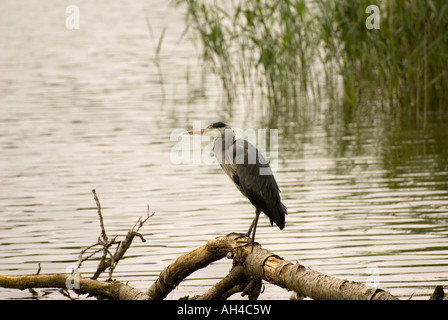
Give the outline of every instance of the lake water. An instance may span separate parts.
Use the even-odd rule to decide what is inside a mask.
[[[146,211],[147,203],[155,214],[140,230],[147,240],[144,244],[137,238],[114,273],[115,278],[145,291],[165,267],[179,256],[202,245],[209,239],[232,232],[246,232],[255,211],[216,164],[176,164],[171,161],[171,151],[177,142],[169,139],[175,129],[191,129],[194,121],[201,121],[204,126],[216,121],[224,121],[236,128],[263,129],[262,114],[256,106],[243,103],[223,106],[220,84],[211,77],[201,86],[202,72],[196,48],[183,36],[184,24],[182,8],[172,8],[164,1],[54,1],[36,2],[8,0],[0,3],[0,274],[13,275],[34,274],[41,263],[42,273],[64,273],[76,263],[80,251],[97,240],[100,232],[96,207],[91,190],[96,189],[101,202],[108,235],[124,235]],[[266,249],[328,275],[377,285],[401,298],[427,299],[437,285],[448,286],[448,128],[445,121],[432,121],[426,130],[410,127],[397,128],[374,121],[359,125],[339,120],[323,105],[322,110],[303,119],[292,117],[272,129],[279,128],[279,156],[276,177],[289,213],[284,231],[271,226],[264,216],[260,220],[256,238]],[[231,261],[225,259],[192,275],[166,298],[172,299],[202,293],[230,271]],[[80,11],[80,29],[66,29],[66,6],[76,4]],[[288,299],[290,292],[267,284],[261,299]],[[0,299],[31,298],[29,291],[0,289]],[[157,41],[164,27],[166,31],[159,57],[160,71],[154,63]],[[83,264],[82,274],[87,277],[94,271],[97,261]],[[48,299],[63,298],[59,292],[38,291]],[[154,36],[149,33],[146,18],[150,23]]]

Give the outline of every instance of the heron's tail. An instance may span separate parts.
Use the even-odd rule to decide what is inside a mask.
[[[287,210],[285,206],[282,202],[280,202],[279,207],[280,214],[281,218],[281,220],[279,224],[277,224],[280,229],[282,230],[285,226],[285,217],[287,214]]]
[[[271,225],[273,221],[279,228],[281,231],[285,226],[285,217],[287,213],[287,209],[286,208],[281,201],[278,201],[278,203],[271,220]]]

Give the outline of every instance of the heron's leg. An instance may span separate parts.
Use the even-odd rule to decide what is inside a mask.
[[[253,220],[247,233],[246,234],[247,237],[250,237],[251,234],[257,219],[256,215]]]
[[[250,242],[245,242],[247,243],[243,246],[250,245],[252,245],[252,250],[255,240],[255,234],[259,216],[261,212],[260,210],[256,209],[255,213],[255,217],[251,224],[251,225],[247,233],[243,236],[237,237],[236,239],[240,238],[241,237],[248,237],[251,239]],[[252,232],[252,237],[251,235]]]
[[[259,216],[261,212],[260,210],[256,209],[255,212],[255,217],[247,233],[248,238],[252,232],[252,237],[251,235],[252,243],[256,242],[255,241],[255,234],[258,222]],[[253,233],[252,231],[253,230]]]

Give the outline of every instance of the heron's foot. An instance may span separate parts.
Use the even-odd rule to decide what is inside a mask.
[[[251,252],[253,251],[253,247],[256,245],[258,245],[258,243],[256,242],[246,234],[242,234],[234,239],[239,245],[235,248],[240,248],[244,247],[251,246]]]
[[[235,241],[240,242],[248,242],[253,240],[249,237],[249,235],[241,233],[241,234],[238,235],[235,239]],[[241,240],[242,239],[244,240]]]
[[[244,243],[246,245],[251,244],[252,246],[255,242],[251,239],[249,235],[245,234],[241,234],[235,238],[235,241],[239,243]]]

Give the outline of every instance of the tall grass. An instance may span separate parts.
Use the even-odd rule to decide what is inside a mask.
[[[447,112],[448,96],[445,91],[448,87],[448,2],[443,0],[418,1],[391,0],[377,3],[380,10],[380,29],[368,30],[363,23],[368,15],[364,12],[368,5],[373,4],[371,0],[349,1],[330,1],[318,0],[319,14],[319,23],[322,27],[320,37],[326,53],[332,57],[331,62],[343,79],[346,102],[355,108],[361,109],[366,106],[366,99],[379,101],[383,110],[399,118],[412,117],[418,123],[426,127],[429,112]]]
[[[160,60],[160,54],[164,37],[165,36],[166,28],[163,28],[160,35],[156,46],[156,42],[154,33],[149,20],[146,16],[146,22],[147,28],[150,34],[151,39],[153,43],[153,47],[155,48],[154,56],[151,60],[157,69],[161,90],[162,98],[162,104],[166,103],[165,102],[165,91],[163,75]]]
[[[203,61],[220,79],[228,101],[232,102],[243,91],[262,101],[267,101],[271,116],[275,117],[279,112],[302,109],[305,105],[300,97],[303,95],[318,99],[322,91],[331,96],[336,104],[340,101],[357,114],[380,112],[400,118],[411,117],[419,124],[426,126],[429,112],[447,112],[448,97],[448,2],[444,0],[417,1],[413,0],[386,0],[376,3],[370,0],[311,1],[299,0],[240,0],[236,2],[189,0],[177,0],[187,6],[187,28],[194,31],[203,48]],[[364,10],[372,3],[380,8],[380,29],[367,29],[365,23],[368,16]]]
[[[253,97],[260,96],[267,99],[271,110],[275,112],[286,106],[297,106],[299,102],[299,90],[306,90],[309,79],[311,65],[308,58],[315,46],[311,44],[308,37],[310,25],[306,18],[306,9],[304,0],[294,1],[277,1],[243,0],[237,3],[224,1],[203,1],[190,0],[181,2],[187,4],[187,27],[193,29],[202,45],[203,51],[202,57],[204,62],[221,80],[228,102],[231,102],[243,91]]]

